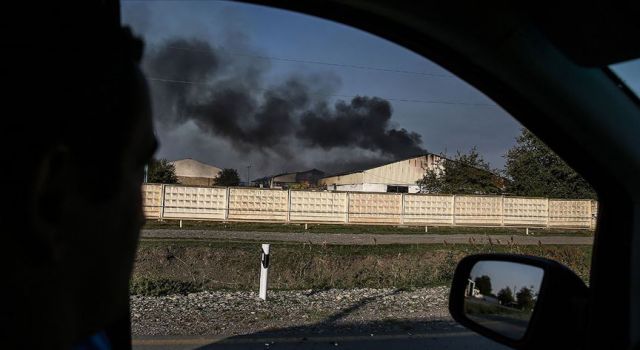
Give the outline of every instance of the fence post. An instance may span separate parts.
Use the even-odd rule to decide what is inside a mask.
[[[403,224],[404,224],[405,220],[405,193],[402,193],[401,196],[401,208],[400,223]]]
[[[230,188],[228,187],[226,187],[226,195],[225,202],[224,215],[224,219],[225,221],[228,220],[229,216],[230,204]]]
[[[549,228],[550,228],[550,200],[551,199],[547,198],[547,214],[546,227]]]
[[[455,214],[456,196],[457,195],[453,195],[452,198],[452,225],[456,226]]]
[[[345,219],[345,223],[349,223],[350,205],[350,192],[346,192],[346,210]]]
[[[161,205],[159,219],[161,222],[164,217],[165,209],[165,190],[166,186],[167,185],[163,184],[161,186]]]
[[[287,202],[287,209],[286,222],[290,222],[291,210],[291,189],[288,189]]]
[[[501,198],[501,226],[504,226],[505,224],[505,199],[504,194]]]

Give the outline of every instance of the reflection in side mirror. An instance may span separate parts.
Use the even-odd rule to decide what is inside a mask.
[[[583,340],[587,325],[588,302],[589,290],[580,277],[561,264],[552,260],[531,256],[508,254],[478,254],[465,257],[459,262],[453,278],[449,300],[449,310],[453,318],[462,325],[491,339],[516,349],[545,349],[566,348],[575,349],[584,348]]]
[[[524,336],[535,307],[542,282],[544,270],[538,267],[507,261],[477,261],[473,267],[468,277],[464,298],[464,314],[472,321],[497,333],[514,340],[519,340]]]

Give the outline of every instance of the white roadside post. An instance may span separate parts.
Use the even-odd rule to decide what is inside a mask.
[[[261,263],[260,281],[259,298],[266,301],[267,295],[268,274],[269,262],[269,256],[270,244],[262,244]]]

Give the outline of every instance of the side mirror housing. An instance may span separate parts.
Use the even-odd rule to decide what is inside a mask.
[[[453,318],[462,325],[480,334],[498,342],[517,349],[550,348],[559,348],[563,347],[577,349],[585,347],[583,333],[586,327],[588,288],[580,278],[563,265],[552,260],[530,256],[503,254],[481,254],[468,256],[461,260],[456,269],[450,291],[449,310]]]

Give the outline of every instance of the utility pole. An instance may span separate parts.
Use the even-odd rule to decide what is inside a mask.
[[[251,185],[250,174],[250,169],[252,166],[250,163],[247,167],[247,185],[249,186]]]

